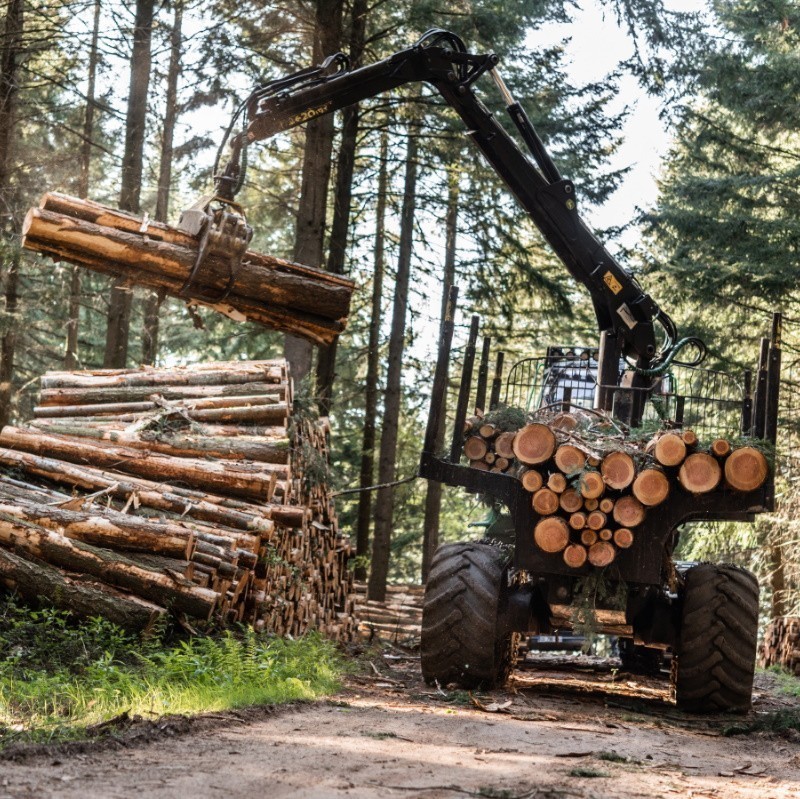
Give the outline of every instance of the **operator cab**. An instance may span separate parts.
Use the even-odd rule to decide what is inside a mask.
[[[556,413],[560,406],[566,412],[570,407],[593,409],[596,405],[598,358],[598,348],[562,346],[548,346],[544,357],[527,358],[515,363],[510,371],[506,385],[505,404],[530,412],[550,408]],[[620,359],[618,377],[615,387],[614,414],[615,418],[624,418],[622,405],[630,398],[624,390],[626,372],[631,371],[625,359]],[[651,390],[652,394],[668,395],[676,393],[675,378],[668,373],[658,379],[657,383]]]

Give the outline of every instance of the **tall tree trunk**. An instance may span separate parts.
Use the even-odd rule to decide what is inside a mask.
[[[338,153],[333,213],[329,243],[327,269],[337,274],[344,274],[345,262],[350,216],[355,155],[359,123],[359,110],[357,104],[344,108],[340,148]],[[320,348],[318,355],[316,391],[322,415],[329,415],[335,368],[337,341],[329,346]],[[353,69],[360,66],[365,43],[367,0],[354,0],[351,13],[350,57]]]
[[[458,177],[456,170],[450,170],[448,181],[448,199],[445,223],[446,241],[444,272],[442,286],[441,319],[444,319],[448,295],[455,278],[457,222],[459,194]],[[439,543],[440,515],[443,490],[443,485],[436,481],[428,481],[425,505],[422,562],[422,583],[427,581],[432,559]],[[445,425],[440,423],[434,443],[435,452],[440,452],[444,445]],[[446,399],[442,396],[442,409],[440,419],[444,419]]]
[[[18,291],[20,256],[19,249],[15,248],[11,254],[5,278],[5,314],[7,326],[0,342],[0,429],[9,423],[11,414],[13,390],[13,379],[18,327],[16,317],[18,306]]]
[[[23,50],[24,0],[11,0],[7,5],[0,70],[0,198],[5,213],[10,209],[14,210],[13,194],[10,177],[13,169],[12,152],[16,129],[19,70]],[[17,335],[16,315],[18,300],[18,283],[20,258],[17,246],[6,241],[5,253],[8,260],[5,272],[5,319],[6,327],[0,343],[0,427],[8,423],[11,414],[12,396],[12,383]],[[6,235],[16,229],[16,221],[12,214],[10,231],[6,231]]]
[[[78,196],[84,198],[88,197],[94,128],[96,77],[99,55],[98,50],[99,28],[101,12],[101,0],[95,0],[92,35],[89,53],[86,101],[84,113],[83,136],[80,154],[80,173],[78,187]],[[80,267],[74,266],[71,273],[66,344],[64,363],[65,368],[70,370],[79,368],[78,343],[81,285],[81,276]]]
[[[327,114],[307,122],[304,151],[301,190],[297,216],[293,257],[296,262],[318,267],[322,266],[328,189],[331,169],[331,160],[334,132],[334,119],[332,114]],[[315,28],[313,54],[313,62],[318,65],[329,55],[337,51],[341,45],[343,0],[316,0]],[[288,334],[285,339],[284,353],[291,366],[294,379],[299,382],[308,375],[311,369],[312,344],[303,339]]]
[[[772,538],[769,542],[770,568],[770,584],[772,592],[772,603],[771,611],[773,619],[787,614],[788,608],[785,567],[784,566],[782,534],[779,529],[772,532]]]
[[[382,430],[378,466],[378,483],[391,483],[395,478],[396,458],[402,394],[401,389],[402,365],[405,340],[405,323],[407,310],[416,194],[417,164],[417,145],[415,133],[409,129],[403,201],[401,215],[400,236],[397,271],[389,347]],[[385,600],[393,521],[394,490],[392,486],[377,490],[371,566],[368,587],[368,598],[380,601]]]
[[[177,0],[174,7],[174,21],[170,36],[170,58],[167,77],[166,106],[163,125],[160,158],[159,177],[155,213],[155,220],[168,222],[172,174],[172,165],[174,134],[177,117],[177,105],[178,83],[182,67],[182,34],[183,0]],[[155,364],[158,348],[159,318],[160,309],[165,296],[157,292],[150,292],[145,303],[142,342],[142,363],[150,365]]]
[[[123,210],[138,214],[140,210],[140,200],[148,93],[151,67],[151,45],[155,0],[137,0],[131,59],[130,81],[126,125],[125,147],[122,164],[122,173],[119,206]],[[121,368],[126,365],[132,300],[132,292],[123,285],[123,280],[117,280],[112,288],[108,311],[104,367]]]
[[[364,418],[359,485],[363,489],[374,483],[374,460],[380,354],[381,305],[384,273],[385,219],[388,184],[388,126],[383,129],[381,137],[374,250],[374,269],[368,344]],[[359,495],[357,516],[356,553],[363,560],[369,554],[369,536],[372,511],[372,492],[363,490]],[[365,566],[358,566],[355,579],[366,580],[367,571]]]

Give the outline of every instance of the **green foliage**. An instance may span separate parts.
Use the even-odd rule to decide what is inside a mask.
[[[336,691],[343,665],[333,645],[315,634],[298,640],[277,639],[248,630],[211,637],[170,640],[159,636],[141,640],[100,618],[77,622],[64,612],[46,608],[30,611],[6,596],[0,604],[0,650],[7,654],[0,666],[0,746],[23,740],[47,740],[86,736],[88,727],[122,714],[149,716],[222,710],[250,705],[312,699]]]
[[[790,696],[800,697],[800,679],[783,668],[779,666],[773,666],[768,669],[770,673],[774,674],[777,680],[779,690],[783,693]]]
[[[726,736],[745,735],[756,733],[770,733],[783,734],[800,731],[800,708],[790,708],[762,714],[751,720],[737,723],[722,728],[722,734]]]
[[[631,762],[631,758],[617,753],[613,751],[604,751],[597,755],[598,759],[609,762],[620,763],[627,763]]]
[[[588,778],[606,778],[612,776],[608,773],[601,770],[590,767],[579,767],[571,769],[568,773],[568,775],[573,777]]]
[[[487,413],[484,417],[484,423],[493,424],[499,431],[516,431],[523,427],[526,423],[526,414],[523,409],[500,404],[496,409]]]

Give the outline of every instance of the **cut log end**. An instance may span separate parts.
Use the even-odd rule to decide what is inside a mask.
[[[495,453],[499,456],[511,460],[514,458],[514,451],[513,444],[516,434],[515,432],[505,432],[498,434],[494,441],[494,445]]]
[[[520,462],[529,465],[539,465],[546,462],[552,457],[556,447],[556,438],[552,430],[546,425],[539,423],[534,423],[525,426],[517,432],[513,445],[514,454]]]
[[[579,512],[572,513],[569,519],[569,526],[573,529],[577,531],[583,530],[586,525],[586,514]]]
[[[479,436],[469,436],[464,443],[464,452],[468,460],[482,460],[486,454],[488,449],[486,441]]]
[[[670,486],[669,481],[665,474],[659,469],[650,468],[642,470],[633,482],[632,490],[633,494],[643,505],[652,507],[661,504],[669,496]],[[676,436],[671,436],[676,439],[681,440]]]
[[[554,458],[557,468],[566,475],[572,475],[584,469],[586,462],[586,456],[581,450],[574,446],[569,444],[565,444],[557,448]]]
[[[581,543],[586,546],[590,546],[594,544],[598,539],[598,533],[593,530],[589,529],[583,529],[580,534]]]
[[[548,516],[556,512],[559,507],[559,499],[557,494],[548,488],[542,488],[535,493],[532,500],[534,510],[541,516]]]
[[[708,453],[695,453],[686,458],[679,471],[678,479],[682,487],[691,493],[698,494],[708,493],[718,486],[722,475],[722,471],[718,461]]]
[[[581,567],[586,563],[587,557],[587,551],[584,545],[578,544],[569,544],[564,550],[563,555],[563,559],[567,566],[577,569]]]
[[[533,493],[539,490],[543,485],[543,478],[541,474],[534,469],[528,469],[522,473],[521,480],[523,487],[529,492]]]
[[[687,453],[687,446],[680,434],[676,433],[668,433],[659,437],[656,441],[653,453],[656,460],[659,464],[668,467],[675,467],[682,463]]]
[[[535,527],[534,532],[534,540],[537,546],[543,551],[549,553],[557,553],[563,550],[569,542],[569,530],[567,524],[562,518],[555,516],[550,516],[540,520]]]
[[[717,439],[711,443],[710,450],[711,454],[719,458],[725,458],[731,453],[731,444],[725,439]]]
[[[603,541],[599,541],[589,548],[588,557],[590,563],[594,566],[600,568],[606,567],[612,563],[616,556],[616,551],[613,545],[608,542]]]
[[[600,472],[592,471],[588,471],[582,475],[580,482],[580,489],[582,496],[586,499],[598,499],[604,493],[605,487],[605,483]]]
[[[587,517],[587,527],[595,531],[598,531],[606,526],[607,520],[606,514],[599,510],[594,510]]]
[[[725,462],[725,480],[730,487],[738,491],[747,492],[760,488],[765,482],[769,473],[769,467],[766,457],[757,448],[746,446],[733,451]]]
[[[583,499],[578,491],[573,488],[567,488],[560,496],[560,505],[563,510],[568,513],[574,513],[580,510],[583,506]]]
[[[613,539],[616,546],[622,549],[627,549],[633,544],[634,538],[633,532],[630,529],[622,527],[613,532]]]
[[[646,513],[645,507],[639,500],[632,496],[627,495],[618,499],[614,505],[613,514],[614,521],[623,527],[636,527],[644,521]]]
[[[627,488],[633,481],[635,477],[635,465],[632,457],[627,453],[620,451],[616,451],[605,456],[601,464],[601,474],[607,486],[612,489],[617,490],[621,490]]]

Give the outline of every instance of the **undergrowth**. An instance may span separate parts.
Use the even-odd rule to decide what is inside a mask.
[[[800,732],[800,708],[788,708],[773,712],[762,714],[751,720],[736,723],[722,729],[722,734],[726,736],[742,735],[760,732],[784,734],[795,732]]]
[[[795,676],[785,669],[779,666],[772,666],[767,670],[775,676],[779,690],[783,693],[790,696],[800,697],[800,678]]]
[[[49,741],[86,737],[94,726],[125,713],[152,718],[168,714],[193,714],[254,705],[313,699],[337,690],[344,666],[333,644],[314,634],[298,640],[284,640],[246,630],[205,637],[169,639],[165,632],[143,640],[100,618],[77,622],[67,613],[49,608],[31,610],[7,596],[0,599],[0,749],[17,741]]]

